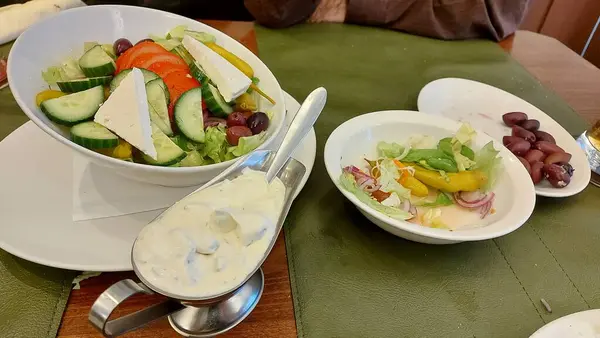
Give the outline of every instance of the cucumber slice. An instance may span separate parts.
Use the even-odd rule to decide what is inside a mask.
[[[174,113],[175,122],[180,131],[189,139],[195,142],[204,143],[205,137],[202,104],[202,90],[200,86],[189,90],[182,94],[175,104]]]
[[[132,70],[133,69],[125,69],[117,74],[110,83],[110,92],[112,93],[117,88],[120,83]],[[151,71],[144,69],[140,69],[142,72],[144,79],[144,83],[146,84],[151,81],[160,78],[157,74]],[[163,85],[166,91],[166,84],[165,86],[163,82]]]
[[[112,75],[116,69],[116,64],[112,57],[103,49],[101,45],[96,45],[85,53],[79,60],[79,65],[85,75],[89,77],[96,77],[103,76]]]
[[[105,85],[110,83],[112,79],[112,76],[104,76],[100,77],[96,77],[66,81],[62,81],[56,82],[61,91],[70,93],[77,92],[85,90],[101,85]]]
[[[187,63],[190,68],[190,72],[193,77],[203,85],[207,83],[209,79],[208,78],[201,67],[188,52],[183,45],[181,45],[174,48],[173,52],[180,57]]]
[[[90,149],[99,149],[116,147],[119,143],[119,138],[107,128],[93,121],[89,121],[87,122],[79,123],[71,128],[70,132],[72,141],[80,145]]]
[[[69,126],[91,119],[104,101],[104,86],[97,86],[90,89],[48,100],[42,102],[40,106],[41,110],[47,115],[49,119],[57,123]]]
[[[186,157],[186,153],[179,147],[164,133],[160,129],[160,128],[153,123],[152,126],[152,139],[157,152],[157,161],[144,154],[143,157],[145,161],[149,164],[161,166],[169,166],[179,162]]]
[[[173,133],[170,122],[168,110],[168,92],[163,89],[165,85],[162,79],[158,78],[151,81],[146,84],[146,91],[151,121],[159,127],[159,129],[169,136],[173,136]]]
[[[208,85],[202,86],[202,93],[207,107],[214,115],[225,118],[233,112],[233,108],[226,102],[222,96],[218,91],[218,89],[209,83]]]
[[[189,67],[190,67],[190,74],[203,86],[205,86],[209,81],[209,79],[202,68],[201,67],[195,60]]]

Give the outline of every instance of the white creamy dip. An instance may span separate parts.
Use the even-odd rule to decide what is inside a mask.
[[[178,202],[140,232],[133,249],[133,255],[138,271],[144,279],[161,290],[184,297],[207,297],[225,292],[239,285],[256,267],[264,255],[275,233],[275,228],[284,203],[285,187],[278,177],[270,185],[266,182],[264,173],[247,169],[238,177],[230,181],[226,180],[218,184],[192,194]]]

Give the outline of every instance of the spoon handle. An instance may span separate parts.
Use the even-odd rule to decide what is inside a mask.
[[[324,87],[319,87],[309,94],[302,104],[290,125],[278,150],[275,155],[271,165],[268,170],[266,176],[267,181],[271,182],[285,165],[293,152],[314,124],[322,111],[325,105],[327,97],[327,92]]]

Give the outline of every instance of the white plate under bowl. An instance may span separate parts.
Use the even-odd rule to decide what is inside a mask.
[[[428,115],[412,111],[381,111],[358,116],[342,124],[333,131],[325,144],[324,159],[328,174],[336,186],[369,220],[392,234],[414,241],[432,244],[444,244],[491,239],[505,235],[519,228],[530,216],[534,209],[536,197],[533,184],[526,170],[517,158],[498,142],[494,140],[494,147],[500,150],[499,156],[503,159],[504,169],[499,176],[493,190],[496,195],[494,206],[496,212],[481,220],[477,217],[472,225],[455,230],[432,228],[394,219],[374,210],[362,202],[355,196],[340,186],[339,179],[343,167],[350,165],[364,167],[364,158],[376,158],[376,146],[379,141],[394,142],[404,144],[410,136],[415,134],[430,135],[436,140],[454,135],[461,123],[442,117],[433,119]],[[484,133],[478,132],[472,148],[479,149],[494,139]],[[349,142],[352,140],[360,140],[360,142]]]
[[[530,119],[538,119],[541,125],[540,129],[553,135],[558,145],[573,156],[570,163],[575,170],[574,174],[569,185],[563,188],[555,188],[545,179],[534,187],[538,195],[550,197],[565,197],[574,195],[580,192],[588,185],[591,175],[589,164],[586,156],[573,137],[558,123],[538,108],[518,97],[492,86],[471,80],[456,78],[445,78],[430,82],[420,92],[418,98],[418,110],[423,113],[444,116],[457,121],[469,122],[473,127],[486,133],[501,142],[503,137],[511,134],[511,129],[503,123],[502,116],[508,112],[520,111],[526,113]]]
[[[75,222],[72,220],[73,160],[74,152],[51,138],[32,123],[28,122],[9,135],[0,144],[0,157],[5,158],[18,158],[20,160],[0,166],[0,180],[2,188],[2,197],[0,201],[0,247],[12,254],[27,260],[53,267],[84,271],[120,271],[131,270],[130,250],[134,240],[141,228],[158,215],[161,211],[152,211],[116,217]],[[305,138],[292,156],[305,165],[307,170],[300,187],[304,186],[313,168],[316,152],[316,137],[313,128]],[[285,103],[288,110],[287,122],[291,120],[299,108],[299,103],[289,95],[285,93]]]
[[[600,337],[600,309],[594,309],[580,312],[565,316],[555,320],[547,324],[535,332],[530,338],[596,338]]]
[[[119,160],[85,148],[71,141],[68,132],[50,121],[35,103],[36,94],[48,88],[41,76],[41,72],[50,66],[59,64],[69,57],[80,57],[83,53],[83,42],[95,41],[103,43],[110,43],[122,37],[130,39],[133,43],[146,38],[151,34],[163,35],[178,25],[186,25],[191,29],[214,35],[217,43],[239,57],[250,65],[259,79],[261,89],[275,100],[276,104],[272,105],[264,98],[258,98],[258,110],[271,113],[272,118],[266,131],[266,139],[259,149],[268,149],[280,132],[285,120],[284,96],[279,84],[273,74],[257,56],[240,43],[216,29],[194,20],[170,13],[153,9],[135,6],[107,5],[95,5],[66,10],[34,24],[21,34],[12,47],[9,55],[7,72],[9,85],[17,103],[29,118],[46,133],[73,150],[78,152],[91,161],[129,179],[165,186],[180,187],[197,185],[208,181],[233,164],[234,160],[197,167],[165,167],[148,165]]]

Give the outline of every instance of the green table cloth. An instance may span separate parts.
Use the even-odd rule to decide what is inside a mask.
[[[60,323],[76,272],[46,267],[20,259],[0,249],[0,337],[23,337],[32,338],[55,337]],[[0,89],[0,140],[4,139],[10,133],[28,120],[16,103],[9,88]],[[8,55],[10,45],[0,45],[0,57]],[[18,149],[15,149],[15,158],[18,158]],[[1,198],[11,198],[4,194]],[[14,165],[9,163],[3,163],[3,165]]]
[[[322,24],[318,25],[302,25],[283,30],[257,29],[260,56],[273,72],[285,90],[301,101],[312,89],[323,85],[329,92],[327,106],[316,124],[317,154],[314,170],[305,188],[291,210],[285,229],[293,297],[299,336],[304,337],[526,337],[547,322],[570,313],[600,306],[600,248],[600,189],[590,186],[577,196],[561,199],[538,198],[535,212],[523,227],[511,234],[495,240],[442,246],[414,243],[390,235],[369,222],[337,191],[326,172],[323,161],[323,148],[329,134],[344,121],[363,113],[391,109],[416,109],[418,92],[427,82],[444,77],[461,77],[484,82],[508,91],[532,103],[550,115],[575,136],[588,126],[564,101],[545,88],[497,45],[486,41],[447,42],[417,37],[391,31],[347,25]],[[540,301],[542,297],[550,304],[554,312],[548,313]]]

